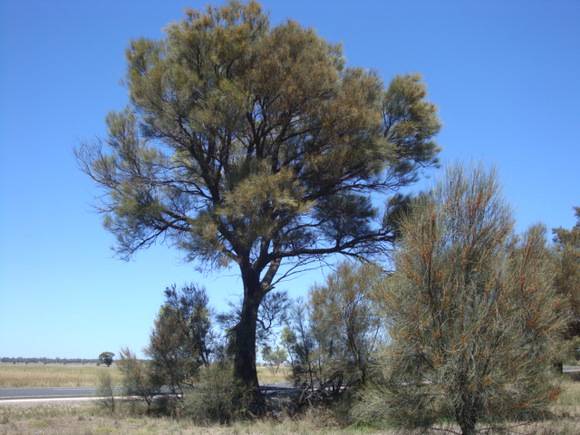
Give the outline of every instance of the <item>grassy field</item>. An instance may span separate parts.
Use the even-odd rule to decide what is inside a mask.
[[[104,372],[110,373],[115,383],[120,382],[120,374],[118,370],[114,365],[108,368],[104,366],[74,364],[4,364],[0,363],[0,388],[7,387],[77,387],[96,386],[98,382],[99,373]]]
[[[103,366],[72,364],[14,364],[0,364],[0,388],[7,387],[78,387],[97,386],[99,374],[103,372],[110,373],[115,384],[119,384],[121,377],[120,372],[114,365],[109,368]],[[258,375],[261,383],[265,384],[286,382],[289,374],[289,368],[281,367],[277,373],[266,367],[258,367]]]
[[[257,370],[260,384],[278,384],[282,383],[289,382],[290,371],[290,367],[280,367],[278,371],[275,374],[269,367],[258,366]]]

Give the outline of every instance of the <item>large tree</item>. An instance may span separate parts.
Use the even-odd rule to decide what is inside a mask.
[[[244,286],[240,320],[235,329],[235,376],[247,386],[256,388],[255,346],[256,320],[261,300],[280,280],[322,256],[339,253],[354,256],[368,256],[382,251],[392,240],[395,234],[383,212],[369,197],[373,192],[388,195],[417,180],[421,168],[435,164],[438,148],[432,139],[440,127],[433,105],[425,101],[425,89],[418,76],[399,76],[386,89],[377,74],[366,69],[346,67],[340,47],[329,43],[291,20],[273,27],[257,3],[232,2],[221,8],[209,7],[205,12],[189,11],[184,21],[169,25],[162,40],[139,39],[132,41],[127,51],[128,71],[126,80],[131,100],[127,109],[107,115],[108,137],[101,145],[81,147],[77,153],[84,169],[106,192],[103,208],[106,227],[116,235],[118,252],[126,257],[161,240],[183,249],[188,259],[213,268],[238,266]]]

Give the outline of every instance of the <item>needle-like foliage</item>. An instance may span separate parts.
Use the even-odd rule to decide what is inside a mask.
[[[183,286],[179,291],[175,285],[168,287],[165,291],[166,301],[161,307],[150,336],[150,344],[144,351],[150,359],[150,371],[158,385],[166,385],[172,392],[182,394],[184,386],[192,386],[198,374],[200,366],[209,366],[212,351],[211,346],[211,317],[208,305],[208,298],[204,288],[192,284]]]
[[[513,236],[511,212],[501,197],[495,174],[479,168],[469,172],[455,166],[433,192],[417,201],[401,226],[403,237],[396,259],[396,272],[385,283],[381,300],[390,323],[391,346],[388,350],[382,390],[390,416],[404,425],[430,425],[442,418],[455,419],[464,434],[474,433],[478,421],[494,422],[512,418],[526,419],[538,416],[558,394],[550,373],[551,359],[565,320],[559,317],[561,301],[553,289],[554,272],[543,226],[532,227],[521,237]]]

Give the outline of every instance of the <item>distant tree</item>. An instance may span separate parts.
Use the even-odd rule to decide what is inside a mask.
[[[180,290],[174,285],[165,290],[166,299],[155,321],[155,325],[150,337],[150,343],[146,350],[146,354],[150,357],[150,361],[152,376],[157,378],[157,383],[171,387],[176,392],[181,393],[183,385],[192,385],[201,365],[209,365],[212,350],[210,342],[211,338],[211,321],[207,295],[205,289],[192,285],[183,286]]]
[[[243,302],[235,332],[234,377],[257,393],[256,336],[258,310],[264,298],[281,279],[326,255],[341,254],[360,257],[381,253],[394,241],[395,230],[387,225],[386,209],[377,208],[369,196],[374,193],[386,196],[416,181],[422,168],[436,164],[438,148],[432,138],[440,128],[434,106],[425,100],[425,88],[418,76],[399,76],[386,88],[378,76],[368,69],[347,67],[340,48],[290,20],[271,28],[268,18],[255,1],[244,5],[235,0],[220,8],[209,7],[206,12],[188,11],[186,20],[169,26],[164,40],[136,39],[127,50],[128,69],[127,82],[132,106],[121,112],[107,115],[108,135],[105,146],[85,147],[77,152],[82,167],[107,193],[102,209],[106,227],[117,236],[117,252],[126,257],[162,239],[184,250],[187,258],[212,268],[237,265],[243,285]]]
[[[99,364],[103,364],[107,366],[108,367],[110,367],[113,362],[114,356],[115,354],[111,352],[103,352],[98,356]]]
[[[545,411],[549,402],[557,397],[558,389],[552,384],[551,361],[563,323],[557,308],[561,302],[553,289],[553,270],[543,226],[532,227],[523,237],[513,236],[511,212],[500,196],[495,174],[478,168],[471,173],[454,166],[433,193],[418,200],[402,224],[403,239],[396,257],[396,271],[386,282],[382,299],[390,325],[391,344],[385,364],[385,407],[399,423],[429,426],[439,419],[454,418],[464,434],[473,434],[480,419],[492,422],[513,418],[526,419]]]

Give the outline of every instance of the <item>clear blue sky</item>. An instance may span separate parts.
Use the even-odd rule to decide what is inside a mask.
[[[3,0],[0,5],[0,356],[94,357],[102,350],[116,351],[125,344],[139,351],[145,345],[166,284],[201,280],[209,290],[214,308],[224,308],[225,301],[241,294],[235,272],[201,276],[181,260],[180,253],[162,246],[140,253],[129,263],[114,258],[111,251],[112,237],[101,227],[101,218],[91,208],[97,189],[78,169],[71,150],[80,143],[104,135],[104,117],[109,110],[124,108],[127,90],[120,84],[125,72],[124,51],[131,37],[160,37],[166,23],[181,19],[185,7],[204,7],[205,1],[155,1]],[[275,24],[290,17],[317,30],[325,38],[343,44],[349,64],[373,68],[387,81],[397,73],[420,72],[429,86],[430,98],[438,105],[444,126],[439,138],[444,162],[481,160],[499,169],[506,196],[511,203],[520,229],[542,220],[549,227],[573,225],[572,206],[580,204],[580,1],[489,0],[485,1],[270,1],[263,2]],[[320,270],[282,286],[294,296],[305,294],[310,283],[324,275]]]

